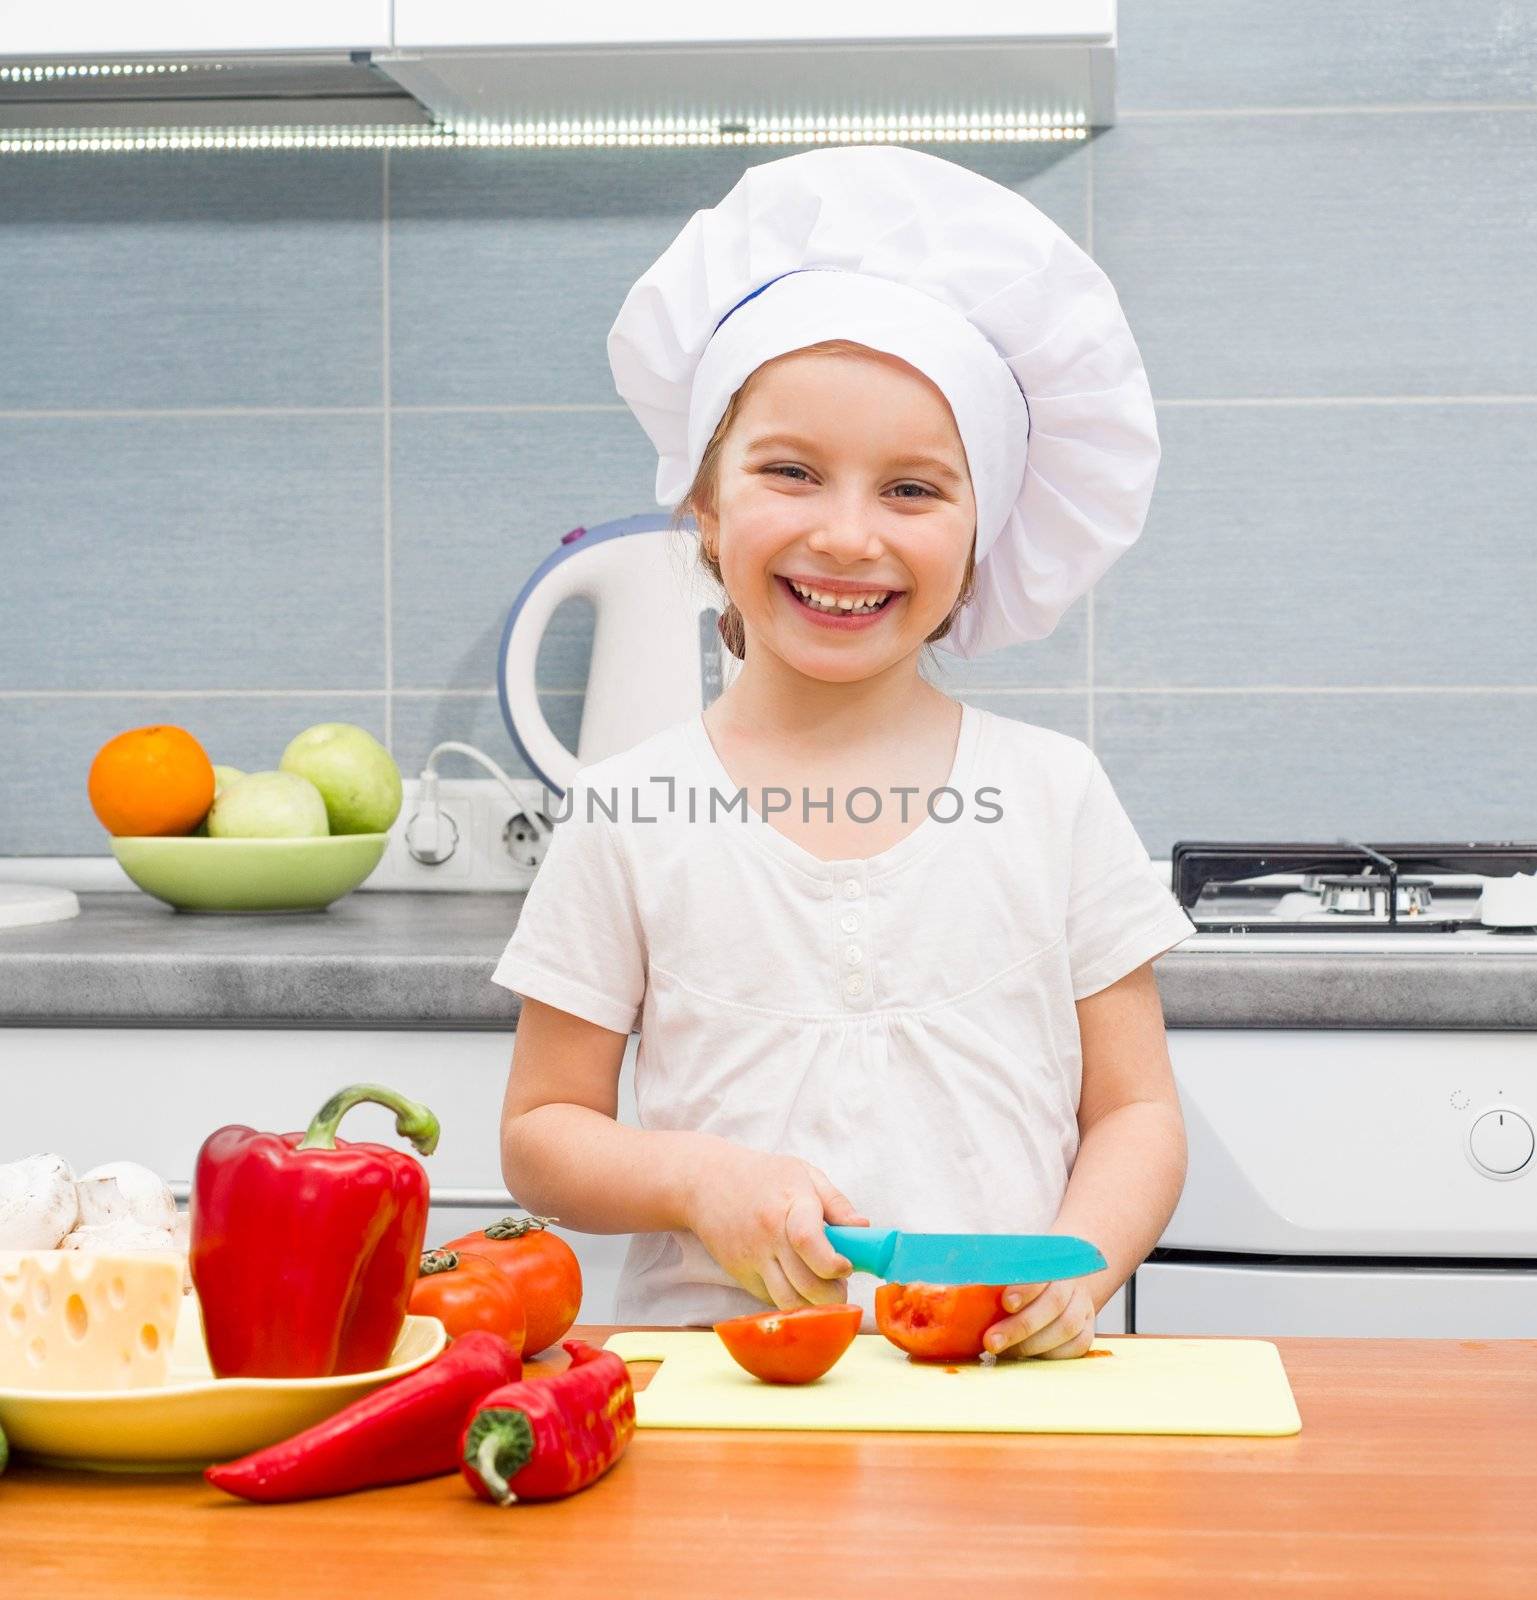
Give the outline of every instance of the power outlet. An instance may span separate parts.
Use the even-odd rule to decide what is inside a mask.
[[[407,847],[407,831],[420,808],[420,779],[404,781],[402,805],[383,858],[364,885],[365,889],[441,892],[526,892],[544,855],[551,823],[547,809],[558,801],[537,779],[514,779],[517,800],[495,779],[443,779],[439,780],[439,812],[447,820],[436,852],[445,858],[433,865],[418,860]],[[533,828],[528,816],[537,810],[545,833]],[[425,842],[419,832],[413,835],[419,847]]]

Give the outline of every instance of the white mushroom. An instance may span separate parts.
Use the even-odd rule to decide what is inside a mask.
[[[179,1252],[172,1229],[146,1227],[129,1219],[103,1224],[80,1224],[65,1237],[60,1248],[88,1252],[132,1252],[136,1251]]]
[[[74,1176],[67,1162],[57,1153],[40,1153],[0,1167],[0,1248],[22,1250],[55,1249],[78,1221],[79,1207]]]
[[[176,1228],[150,1228],[129,1219],[105,1224],[83,1224],[75,1228],[63,1240],[59,1248],[94,1253],[152,1252],[173,1254],[181,1261],[183,1293],[189,1292],[192,1286],[188,1256],[184,1247],[183,1230]]]
[[[151,1229],[170,1229],[175,1223],[176,1203],[168,1186],[156,1173],[137,1163],[122,1161],[98,1165],[76,1180],[80,1222],[91,1226],[108,1225],[121,1221],[130,1221]]]

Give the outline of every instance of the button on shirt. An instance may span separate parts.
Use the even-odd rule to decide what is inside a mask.
[[[763,792],[731,782],[698,715],[580,771],[493,980],[618,1033],[639,1032],[634,1095],[642,1128],[704,1131],[757,1150],[798,1156],[820,1168],[874,1226],[930,1231],[1043,1231],[1054,1222],[1076,1154],[1081,1060],[1075,1001],[1101,990],[1195,931],[1151,863],[1095,754],[1081,740],[964,704],[949,793],[911,797],[915,830],[868,860],[821,860],[758,814]],[[716,1264],[692,1232],[636,1234],[623,1267],[614,1315],[619,1322],[704,1325],[763,1306]],[[855,1273],[847,1287],[871,1328],[875,1279]]]

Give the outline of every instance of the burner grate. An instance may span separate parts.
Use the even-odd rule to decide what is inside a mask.
[[[1475,908],[1470,916],[1427,915],[1417,908],[1418,891],[1431,885],[1427,873],[1491,877],[1537,872],[1537,843],[1504,842],[1453,844],[1417,843],[1366,844],[1342,839],[1331,844],[1180,841],[1173,846],[1170,883],[1180,904],[1201,931],[1217,933],[1315,933],[1331,931],[1448,933],[1482,925]],[[1329,890],[1358,887],[1381,892],[1382,912],[1346,913],[1304,921],[1268,916],[1259,921],[1229,906],[1225,914],[1213,913],[1210,903],[1218,899],[1275,903],[1277,887],[1254,881],[1279,875],[1302,876]],[[1408,906],[1400,906],[1400,889],[1408,892]],[[1203,900],[1210,914],[1200,915]]]

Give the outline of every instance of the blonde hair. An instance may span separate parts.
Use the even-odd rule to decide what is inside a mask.
[[[713,516],[718,514],[718,474],[724,443],[752,381],[750,376],[731,398],[707,446],[690,488],[675,510],[671,523],[675,532],[689,515],[697,522],[701,510]],[[974,533],[959,594],[946,619],[926,637],[925,646],[948,636],[962,608],[972,599],[975,591],[975,537]],[[718,624],[722,640],[734,656],[745,660],[745,626],[740,612],[730,598]],[[871,356],[869,348],[851,341],[834,339],[803,347],[807,352]],[[725,587],[718,558],[706,550],[702,536],[699,542],[699,562],[724,593]]]

